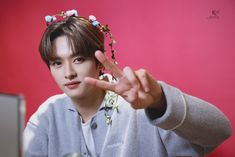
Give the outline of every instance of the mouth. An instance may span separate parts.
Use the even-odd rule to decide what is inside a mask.
[[[69,82],[63,85],[66,87],[70,89],[74,89],[78,87],[81,82],[79,81],[73,81]]]

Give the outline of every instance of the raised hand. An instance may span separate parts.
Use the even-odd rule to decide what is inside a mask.
[[[160,86],[157,82],[146,70],[142,69],[136,70],[138,71],[134,71],[129,67],[125,67],[122,72],[122,70],[118,68],[116,64],[115,64],[111,61],[100,51],[96,51],[95,54],[96,57],[99,61],[106,69],[110,70],[117,79],[117,83],[112,83],[102,80],[98,80],[93,78],[87,77],[85,78],[85,82],[90,85],[92,85],[103,89],[112,91],[123,97],[125,100],[129,102],[134,109],[138,109],[150,107],[151,108],[161,109],[163,104],[162,103],[163,92]]]

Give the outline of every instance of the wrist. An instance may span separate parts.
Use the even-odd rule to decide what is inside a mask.
[[[166,110],[167,106],[166,100],[164,92],[162,92],[159,101],[157,101],[150,105],[147,109],[150,114],[150,118],[153,119],[159,118],[159,117],[163,116]]]

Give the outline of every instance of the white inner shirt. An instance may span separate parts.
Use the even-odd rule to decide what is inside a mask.
[[[92,157],[96,157],[96,154],[94,141],[92,134],[91,129],[90,123],[91,125],[91,119],[85,123],[82,122],[82,118],[81,120],[81,124],[83,133],[85,140],[86,145],[89,152],[89,156]]]

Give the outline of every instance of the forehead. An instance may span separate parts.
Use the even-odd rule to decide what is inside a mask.
[[[58,37],[54,40],[52,44],[52,48],[53,56],[59,56],[57,57],[62,56],[71,55],[72,53],[71,45],[68,40],[69,39],[65,36],[60,36]]]

